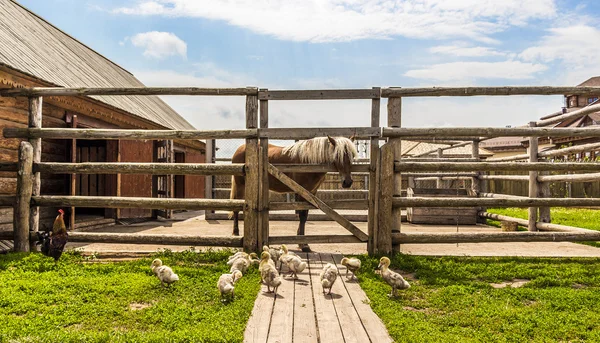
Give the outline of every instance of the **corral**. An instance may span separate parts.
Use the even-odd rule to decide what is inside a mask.
[[[537,141],[539,137],[600,136],[599,128],[544,128],[536,127],[598,111],[600,105],[592,105],[580,110],[532,123],[529,128],[401,128],[401,103],[403,97],[428,96],[474,96],[572,94],[598,93],[598,87],[469,87],[465,88],[384,88],[341,90],[273,90],[250,88],[31,88],[2,90],[1,96],[29,97],[29,128],[8,128],[3,131],[6,138],[23,138],[30,141],[21,143],[18,163],[2,163],[2,171],[18,172],[16,197],[4,196],[0,199],[2,206],[15,206],[14,233],[1,238],[14,238],[16,251],[29,251],[29,236],[37,229],[37,207],[57,206],[245,211],[243,237],[222,236],[210,237],[171,235],[153,236],[149,235],[73,233],[69,239],[74,242],[117,242],[240,247],[253,252],[266,243],[366,243],[370,254],[386,254],[405,243],[532,242],[583,241],[600,240],[599,232],[549,223],[548,208],[552,206],[599,206],[599,198],[562,199],[546,198],[549,182],[560,180],[578,181],[599,178],[597,173],[574,175],[543,175],[549,171],[598,171],[598,163],[551,162],[538,160],[567,153],[565,148],[538,154]],[[246,130],[156,130],[68,129],[41,128],[41,97],[85,96],[86,95],[185,95],[246,96]],[[235,139],[246,139],[246,160],[244,164],[138,163],[66,163],[40,162],[41,139],[165,140]],[[83,196],[38,195],[39,173],[59,174],[239,175],[246,176],[245,200],[215,199],[171,199]],[[270,139],[304,139],[323,136],[350,136],[371,141],[369,162],[353,164],[352,171],[369,173],[368,199],[332,201],[324,202],[291,180],[285,173],[331,172],[336,170],[328,165],[272,165],[267,161],[266,148]],[[517,221],[513,218],[503,218],[487,213],[485,207],[529,207],[528,232],[509,232],[409,233],[401,231],[402,207],[479,207],[479,216]],[[268,128],[268,105],[270,101],[291,100],[326,100],[330,99],[362,99],[372,101],[371,127],[327,128]],[[317,207],[351,233],[347,235],[277,236],[269,235],[269,211],[302,210]],[[448,198],[403,197],[401,175],[412,177],[455,177],[468,178],[477,198],[452,197]],[[401,158],[400,149],[402,138],[415,141],[448,140],[461,140],[460,144],[473,146],[472,159],[460,160]],[[528,163],[489,160],[484,162],[478,160],[478,143],[484,139],[503,136],[529,136]],[[529,197],[519,197],[488,193],[482,181],[501,178],[518,178],[514,176],[486,175],[489,171],[518,171],[529,170]],[[287,203],[269,201],[268,175],[273,176],[301,196],[307,202]],[[368,209],[368,229],[366,233],[338,212],[338,209]],[[380,127],[381,98],[387,98],[387,127]]]

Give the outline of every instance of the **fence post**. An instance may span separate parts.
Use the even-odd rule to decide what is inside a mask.
[[[443,184],[442,177],[440,176],[436,178],[436,188],[439,189],[443,188]],[[443,150],[440,148],[438,148],[437,151],[437,157],[438,159],[442,159],[443,157]]]
[[[213,148],[215,144],[215,139],[207,139],[205,146],[205,163],[215,163],[214,158],[213,152]],[[213,180],[214,176],[210,175],[205,175],[205,193],[204,197],[207,199],[214,199],[215,197],[213,191]],[[212,216],[214,212],[213,210],[205,210],[205,218],[208,220],[212,219]]]
[[[42,110],[43,98],[40,96],[36,97],[28,97],[29,108],[28,123],[30,128],[42,128]],[[41,162],[41,148],[42,142],[41,138],[30,138],[29,141],[33,150],[33,163],[37,163]],[[29,228],[32,231],[39,231],[39,207],[35,206],[30,207]],[[41,185],[41,181],[40,172],[34,174],[32,189],[32,195],[36,196],[40,195]]]
[[[388,113],[388,127],[399,128],[401,127],[401,118],[402,98],[398,97],[399,98],[388,98],[388,103],[387,107]],[[392,172],[394,170],[393,165],[395,161],[401,162],[402,149],[401,148],[401,139],[397,138],[395,139],[390,139],[388,142],[393,149],[393,153],[391,157],[391,161],[387,161],[382,157],[381,162],[382,168],[386,168],[385,163],[391,163]],[[401,221],[402,215],[401,208],[392,208],[392,222],[391,231],[398,233],[401,231]],[[399,197],[401,196],[402,186],[402,177],[400,173],[393,172],[393,180],[392,191],[392,195]],[[393,252],[400,252],[400,244],[392,245]],[[383,173],[382,176],[382,185],[383,181]]]
[[[396,222],[396,218],[394,218],[394,213],[393,202],[395,178],[394,167],[394,144],[390,142],[385,144],[380,151],[380,161],[379,170],[380,174],[379,187],[379,197],[377,218],[379,222],[377,228],[376,239],[375,254],[389,254],[393,252],[392,239],[392,231]]]
[[[486,180],[481,180],[476,176],[471,178],[471,188],[475,196],[478,197],[480,192],[482,188],[482,184]],[[472,158],[480,160],[479,149],[479,141],[474,140],[471,145],[472,149]],[[477,216],[477,222],[486,224],[486,219],[482,217]],[[487,208],[483,207],[478,207],[477,213],[483,211],[487,211]],[[481,175],[483,172],[477,172],[477,175]]]
[[[375,253],[377,244],[376,235],[378,224],[378,188],[379,184],[378,180],[380,159],[379,139],[375,138],[371,138],[369,143],[370,147],[370,160],[368,186],[368,236],[367,249],[369,254],[372,255]],[[372,99],[371,116],[371,127],[380,127],[380,98]],[[380,93],[380,87],[372,87],[379,95]]]
[[[257,243],[258,249],[264,245],[268,245],[269,231],[269,188],[268,157],[268,149],[269,139],[260,137],[259,163],[260,187],[259,201],[258,234],[258,241]],[[260,128],[268,128],[268,100],[260,100]],[[259,91],[267,91],[267,89],[262,89]]]
[[[243,242],[244,250],[249,252],[258,251],[258,214],[260,177],[259,172],[260,167],[259,162],[259,147],[257,138],[246,138],[245,168],[246,173],[245,178],[245,196],[244,219],[244,235]],[[249,94],[246,98],[246,129],[256,129],[258,126],[258,96]]]
[[[529,187],[528,196],[531,198],[536,198],[538,195],[538,184],[537,180],[538,172],[536,171],[529,171]],[[529,137],[529,162],[538,162],[538,137]],[[529,207],[528,216],[528,231],[537,231],[537,227],[536,225],[537,221],[538,209],[537,207]],[[536,127],[536,122],[530,122],[528,127]]]
[[[550,207],[545,206],[539,208],[539,221],[546,223],[551,223],[551,216]],[[539,185],[539,192],[538,196],[542,198],[551,198],[550,183],[548,182],[540,182]],[[539,172],[539,175],[549,175],[549,172],[545,171],[541,171],[543,172]]]
[[[29,233],[30,229],[31,201],[33,181],[34,176],[32,175],[33,161],[34,155],[32,145],[28,142],[24,141],[20,143],[18,158],[18,165],[17,180],[16,199],[13,211],[14,239],[14,250],[17,252],[26,252],[30,251]]]

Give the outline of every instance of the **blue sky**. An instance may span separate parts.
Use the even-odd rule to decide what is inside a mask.
[[[353,88],[379,86],[538,85],[575,85],[600,73],[598,62],[600,29],[596,20],[600,11],[595,1],[547,0],[289,0],[121,0],[20,0],[19,2],[61,29],[130,71],[148,86],[261,87],[275,89]],[[454,126],[493,126],[520,125],[561,108],[562,96],[543,97],[420,98],[404,100],[403,125],[413,127]],[[368,126],[370,104],[366,101],[272,103],[270,107],[271,126]],[[167,102],[199,129],[243,127],[243,99],[165,97]]]

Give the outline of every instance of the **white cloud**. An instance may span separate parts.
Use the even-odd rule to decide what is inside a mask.
[[[187,44],[173,33],[167,32],[149,31],[151,32],[140,33],[135,35],[130,38],[131,43],[135,46],[144,49],[144,56],[159,59],[163,59],[170,56],[179,55],[185,59],[187,55]]]
[[[580,65],[596,64],[600,55],[600,47],[597,43],[600,39],[600,29],[585,25],[579,25],[569,27],[555,28],[548,30],[550,34],[542,38],[538,44],[523,51],[519,56],[523,59],[529,61],[549,61],[560,60],[567,62],[571,65]]]
[[[191,17],[225,21],[229,24],[251,30],[256,33],[270,35],[283,40],[319,42],[348,41],[360,39],[382,39],[398,36],[426,39],[442,39],[456,37],[467,38],[489,43],[497,42],[490,35],[505,30],[511,26],[525,26],[530,20],[552,18],[556,16],[555,0],[530,0],[525,3],[520,0],[322,0],[217,0],[209,2],[192,0],[142,0],[133,6],[113,9],[114,13],[133,15],[159,15],[171,17]]]
[[[475,47],[471,47],[462,45],[443,45],[441,46],[436,46],[429,49],[429,51],[433,53],[449,55],[463,57],[472,57],[495,56],[505,56],[506,53],[498,51],[495,49],[488,47],[483,47],[479,46]]]
[[[545,65],[534,63],[526,63],[518,61],[505,61],[501,62],[459,62],[436,64],[423,69],[416,69],[407,71],[404,75],[413,78],[440,81],[468,81],[478,79],[506,79],[511,80],[532,79],[536,74],[548,69]]]

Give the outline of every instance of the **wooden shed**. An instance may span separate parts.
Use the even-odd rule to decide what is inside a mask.
[[[413,208],[409,207],[407,210],[407,221],[414,224],[428,224],[451,225],[476,225],[478,217],[478,209],[474,207],[417,207]],[[432,197],[436,198],[451,197],[477,197],[471,190],[463,189],[407,188],[407,197]]]
[[[12,0],[0,0],[0,84],[1,88],[44,86],[77,87],[140,87],[145,86],[129,72]],[[180,129],[196,129],[157,96],[103,96],[53,97],[43,97],[43,127],[65,128]],[[111,162],[181,162],[197,163],[205,161],[205,143],[200,141],[166,141],[42,140],[42,162],[86,161]],[[41,194],[64,194],[77,195],[204,198],[204,176],[96,175],[42,175]],[[106,209],[78,208],[75,228],[85,226],[84,219],[108,222],[123,218],[143,218],[161,216],[170,217],[170,212],[145,209]],[[0,98],[0,128],[11,127],[28,127],[28,98]],[[0,161],[16,161],[19,139],[6,139],[3,135],[0,139]],[[15,173],[5,173],[0,174],[0,194],[14,194],[16,187]],[[12,225],[12,209],[0,209],[0,229],[10,229]],[[40,224],[51,225],[56,209],[42,209]]]

